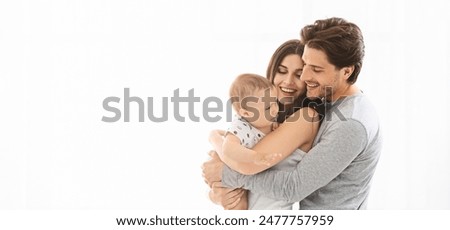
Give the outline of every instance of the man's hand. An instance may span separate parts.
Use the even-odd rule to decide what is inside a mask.
[[[245,210],[248,208],[247,197],[247,190],[245,190],[240,188],[236,188],[229,192],[225,194],[225,195],[222,199],[221,206],[226,210],[230,210],[234,209]]]
[[[212,184],[215,182],[220,182],[222,178],[222,172],[224,164],[220,159],[215,151],[210,151],[209,154],[211,157],[211,159],[202,164],[202,170],[203,174],[202,175],[206,183],[212,188]]]
[[[222,183],[218,182],[214,182],[210,191],[209,192],[209,199],[216,204],[220,205],[226,210],[235,209],[233,208],[243,209],[247,209],[247,204],[246,202],[240,205],[246,205],[243,207],[237,207],[237,205],[241,203],[241,200],[247,201],[246,197],[246,190],[238,188],[232,189],[234,188],[230,188],[222,187]]]
[[[211,189],[209,193],[209,196],[210,200],[219,205],[220,205],[226,210],[236,209],[243,210],[247,209],[247,207],[246,190],[237,188],[238,189],[233,189],[227,188],[222,186],[221,182],[214,182]]]

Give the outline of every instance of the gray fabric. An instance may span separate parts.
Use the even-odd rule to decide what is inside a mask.
[[[243,118],[239,116],[235,116],[230,126],[227,131],[228,132],[234,135],[241,141],[241,145],[243,145],[248,148],[251,148],[265,136],[260,130],[254,127],[247,121]],[[288,202],[283,200],[270,198],[260,193],[255,193],[249,190],[248,195],[248,210],[288,210],[292,209],[293,202]],[[292,171],[303,157],[305,153],[299,150],[297,150],[281,162],[271,168],[275,169],[287,171]]]
[[[327,109],[325,116],[314,142],[313,147],[298,164],[294,171],[288,172],[270,169],[253,176],[245,176],[238,173],[225,166],[222,177],[222,183],[229,187],[242,187],[256,193],[260,193],[273,198],[290,201],[300,201],[300,209],[365,209],[367,204],[367,198],[369,194],[370,185],[381,152],[382,142],[379,123],[375,109],[365,95],[359,93],[337,101]]]
[[[248,203],[248,209],[251,210],[291,210],[294,203],[294,201],[287,201],[279,199],[275,199],[268,196],[262,193],[256,193],[249,190]],[[276,165],[272,167],[272,169],[289,172],[295,169],[295,168],[298,163],[303,157],[305,153],[298,149]]]

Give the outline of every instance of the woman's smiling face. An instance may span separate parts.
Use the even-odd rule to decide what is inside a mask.
[[[289,105],[293,103],[295,99],[305,92],[306,88],[305,82],[300,79],[303,69],[304,64],[300,56],[296,54],[291,54],[284,57],[284,58],[278,67],[276,73],[274,77],[274,84],[278,91],[278,99],[281,103],[285,105]]]

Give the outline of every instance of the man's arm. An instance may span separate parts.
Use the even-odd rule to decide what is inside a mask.
[[[303,199],[316,190],[326,185],[343,171],[355,158],[363,150],[367,143],[367,136],[365,128],[360,122],[350,119],[346,121],[338,121],[331,125],[324,135],[323,134],[319,143],[311,149],[297,166],[295,170],[290,172],[272,170],[268,170],[259,174],[251,176],[245,176],[231,170],[227,166],[223,166],[222,183],[228,187],[242,187],[257,193],[261,193],[276,199],[288,200],[292,202],[299,201]]]

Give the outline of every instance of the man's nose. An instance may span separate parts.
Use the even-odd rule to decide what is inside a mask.
[[[309,68],[308,68],[305,66],[300,77],[300,78],[302,81],[306,81],[311,80],[311,74]]]

